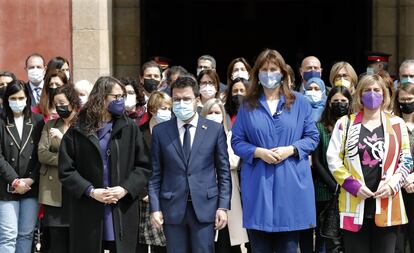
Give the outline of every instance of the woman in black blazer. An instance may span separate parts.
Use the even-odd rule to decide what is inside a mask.
[[[31,250],[33,233],[35,226],[38,209],[37,195],[38,191],[37,183],[39,166],[37,155],[37,147],[43,125],[43,121],[41,116],[32,114],[30,106],[31,102],[30,97],[23,81],[15,80],[8,85],[5,92],[3,100],[4,110],[0,123],[0,252],[4,253],[13,252],[30,252]]]

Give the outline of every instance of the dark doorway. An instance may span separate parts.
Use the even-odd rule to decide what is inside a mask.
[[[209,54],[215,57],[217,61],[217,70],[224,83],[228,64],[233,59],[240,56],[245,57],[252,66],[255,58],[263,48],[270,48],[278,50],[289,64],[298,72],[301,61],[305,56],[314,55],[320,59],[324,68],[323,77],[328,82],[330,68],[335,62],[343,60],[350,62],[358,73],[365,72],[366,64],[364,51],[371,49],[372,0],[263,0],[259,1],[249,0],[195,0],[191,1],[167,0],[141,0],[141,9],[142,60],[146,60],[150,57],[158,55],[170,58],[173,65],[181,65],[191,72],[195,72],[197,58],[203,54]]]

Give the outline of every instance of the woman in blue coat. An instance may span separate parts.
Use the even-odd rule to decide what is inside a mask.
[[[308,156],[316,147],[319,140],[318,131],[312,117],[312,109],[304,96],[289,89],[287,79],[287,69],[283,57],[275,50],[266,49],[258,57],[251,74],[252,79],[248,94],[241,107],[233,127],[232,146],[236,155],[240,156],[243,162],[241,173],[241,186],[243,209],[243,226],[248,229],[253,253],[270,253],[275,251],[279,253],[297,252],[299,231],[313,227],[316,225],[314,191]]]

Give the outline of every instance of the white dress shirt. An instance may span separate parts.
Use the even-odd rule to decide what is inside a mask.
[[[188,124],[189,124],[192,126],[189,128],[190,134],[190,145],[192,146],[194,139],[195,134],[198,122],[198,119],[199,117],[197,112],[195,112],[195,116],[193,118]],[[185,132],[185,128],[184,125],[187,124],[183,121],[177,118],[177,125],[181,142],[182,146]]]

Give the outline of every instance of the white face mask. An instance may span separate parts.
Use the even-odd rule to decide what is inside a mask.
[[[208,85],[203,85],[200,89],[200,91],[201,95],[205,98],[213,98],[215,96],[216,92],[217,92],[215,87],[213,85],[207,84]]]
[[[11,110],[16,113],[21,113],[24,109],[26,106],[26,99],[22,100],[13,101],[9,100],[9,105]]]
[[[157,110],[156,119],[158,123],[159,123],[167,121],[171,119],[171,111],[167,109],[159,109]]]
[[[130,110],[134,109],[136,105],[137,101],[136,100],[136,94],[128,94],[125,101],[125,109],[129,111]]]
[[[42,69],[36,68],[32,68],[34,69],[29,69],[27,72],[29,81],[34,84],[39,84],[44,78],[44,70]]]
[[[311,90],[306,90],[305,93],[305,95],[310,102],[312,103],[316,103],[322,100],[322,93],[321,91]]]
[[[83,107],[86,103],[88,101],[88,97],[86,96],[79,96],[81,107]]]
[[[221,124],[223,121],[223,116],[224,115],[220,114],[213,113],[211,114],[206,115],[206,119],[214,121]]]
[[[243,71],[239,70],[240,71],[233,72],[232,76],[232,80],[235,80],[237,78],[242,78],[246,80],[249,80],[249,73],[247,71]]]
[[[67,80],[70,80],[70,72],[69,71],[65,71],[65,74],[67,78]]]

